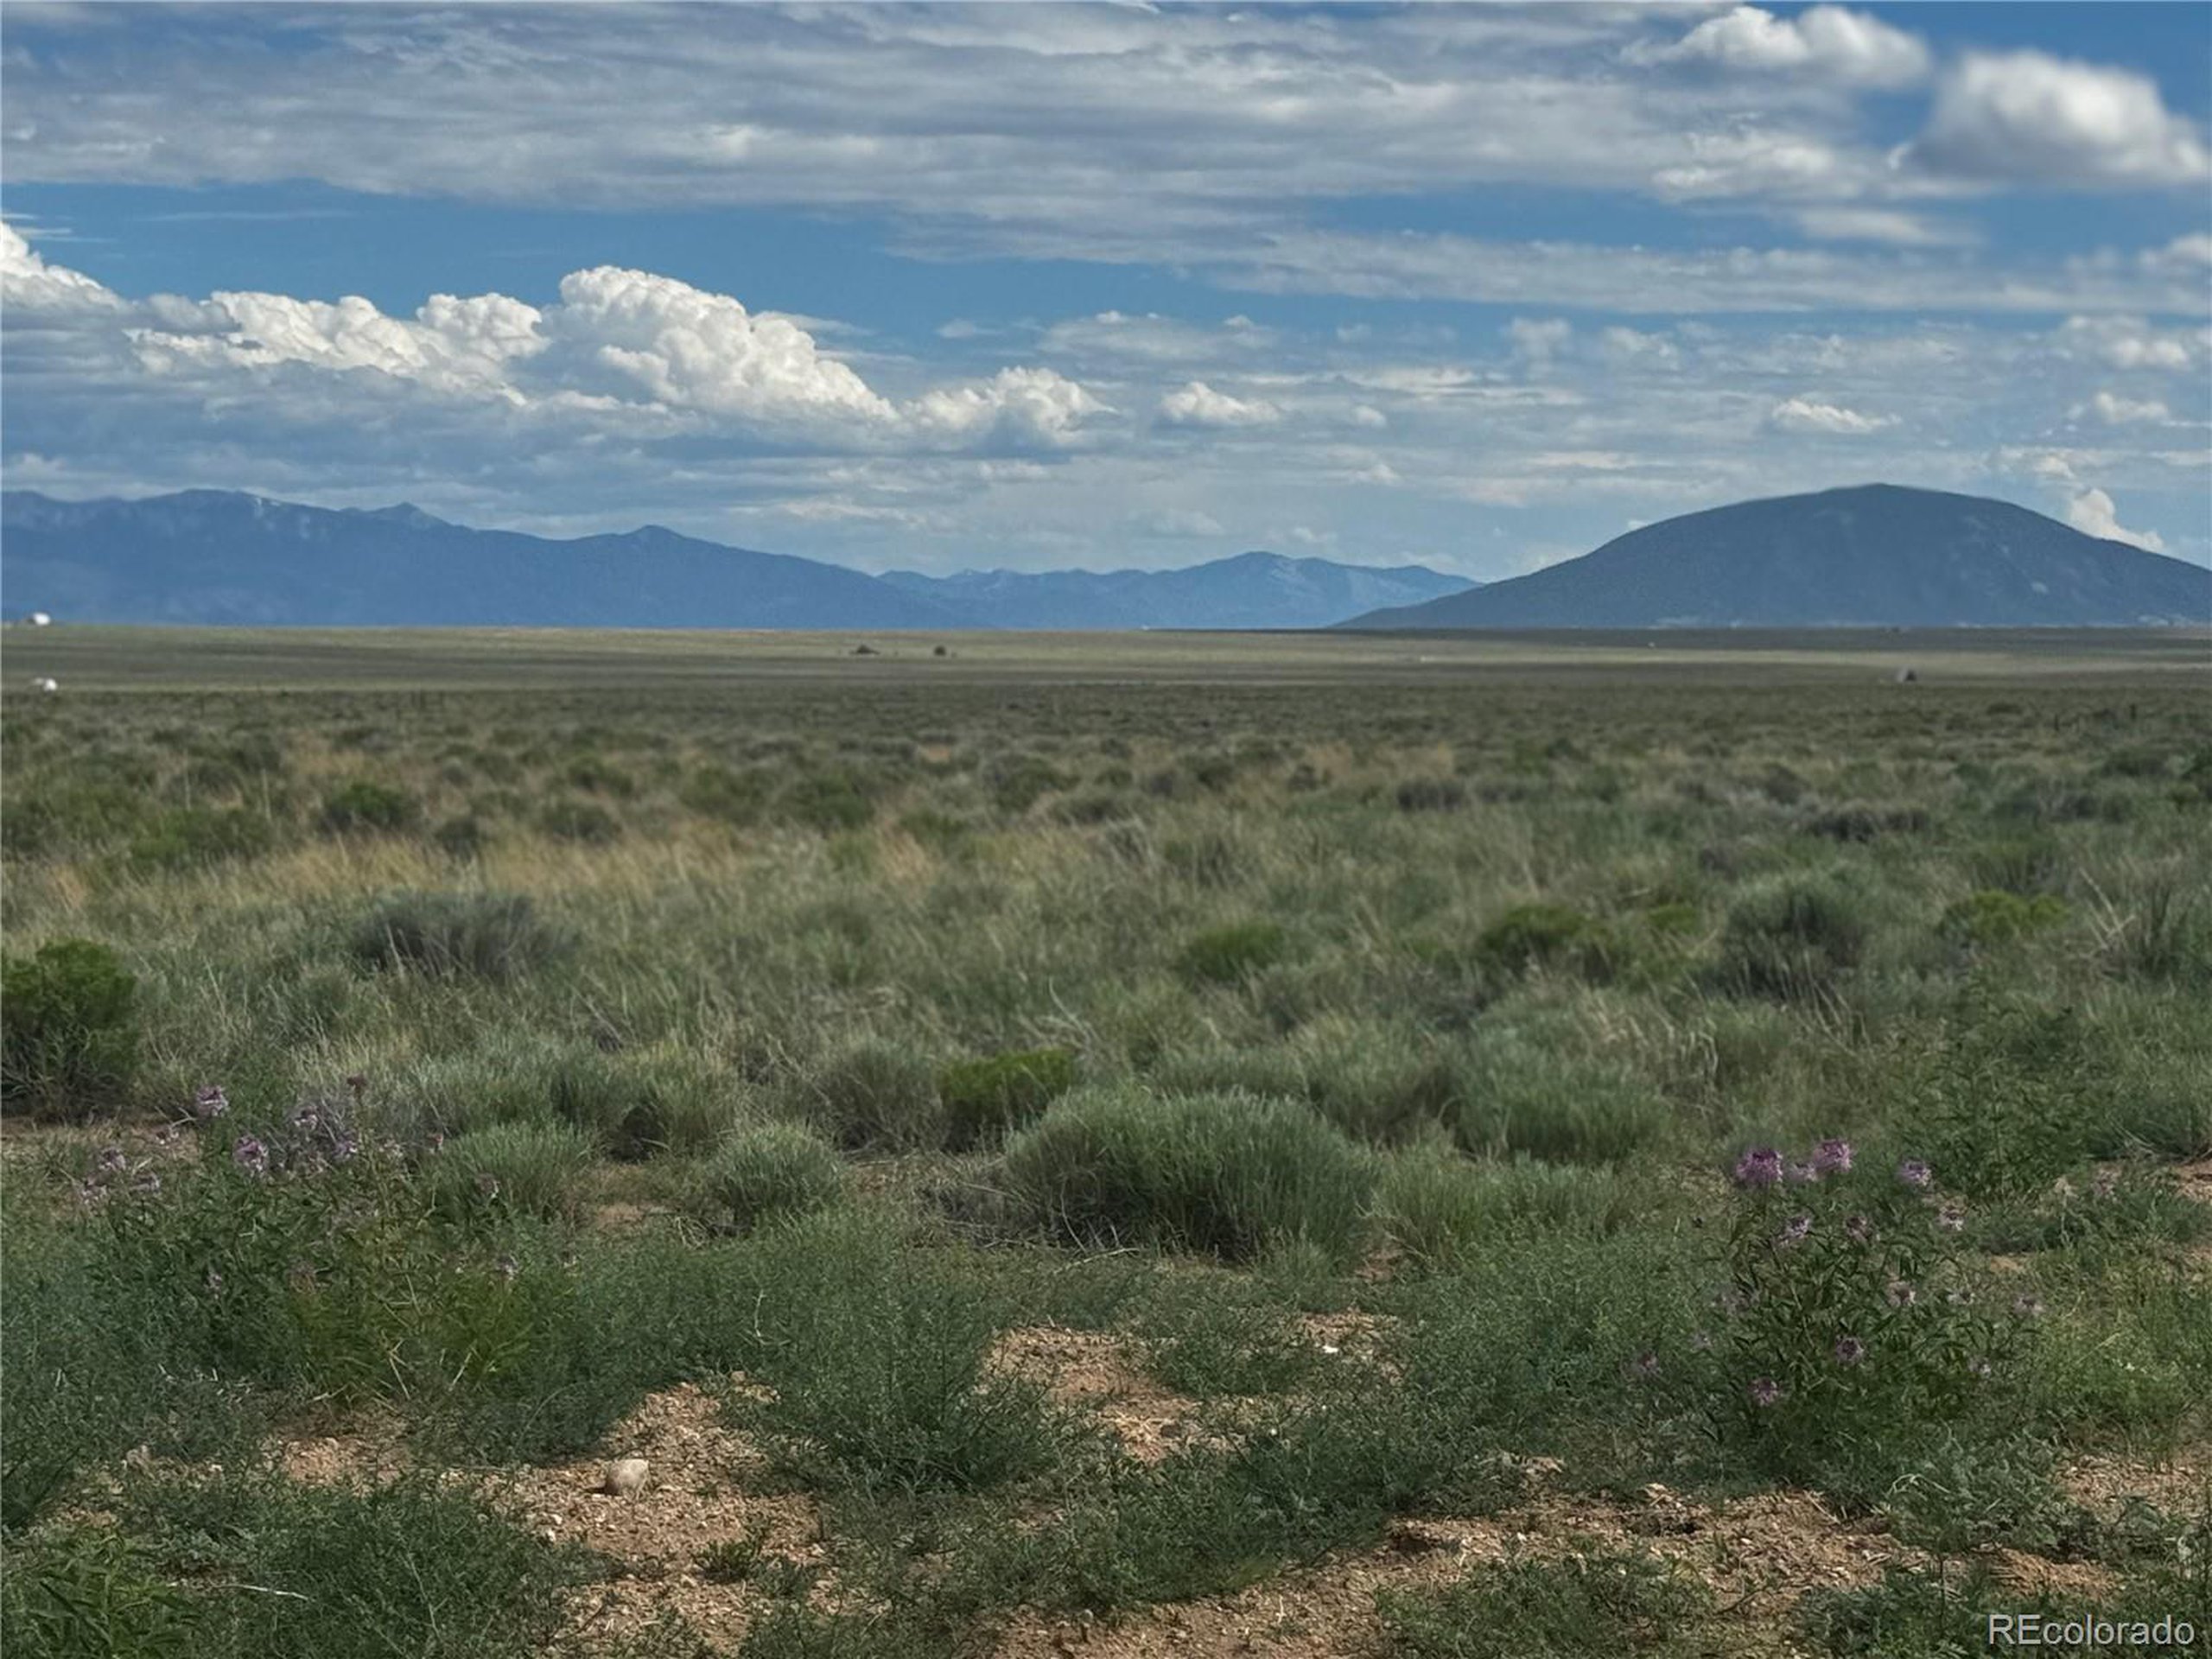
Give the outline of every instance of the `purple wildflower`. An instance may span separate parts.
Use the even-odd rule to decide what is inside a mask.
[[[1753,1380],[1748,1387],[1748,1396],[1754,1406],[1763,1409],[1773,1407],[1783,1397],[1784,1391],[1781,1385],[1770,1377],[1762,1376]]]
[[[196,1090],[192,1104],[193,1116],[198,1121],[208,1121],[220,1116],[227,1112],[229,1104],[226,1092],[219,1085],[209,1084]]]
[[[121,1147],[111,1145],[102,1149],[97,1156],[95,1166],[98,1174],[104,1177],[118,1173],[127,1167],[128,1158]]]
[[[1847,1366],[1858,1364],[1865,1359],[1867,1351],[1866,1344],[1857,1337],[1847,1334],[1839,1337],[1834,1345],[1833,1355],[1837,1363]]]
[[[1778,1248],[1793,1247],[1802,1243],[1811,1232],[1814,1224],[1813,1217],[1802,1213],[1791,1217],[1776,1236],[1775,1243]]]
[[[265,1175],[269,1167],[269,1152],[264,1143],[257,1137],[249,1135],[239,1136],[233,1146],[232,1159],[238,1167],[249,1174],[257,1178]]]
[[[1847,1140],[1832,1137],[1821,1140],[1815,1150],[1812,1161],[1815,1168],[1821,1175],[1848,1173],[1853,1167],[1853,1148]]]
[[[160,1175],[150,1168],[140,1172],[133,1179],[132,1191],[149,1196],[159,1192],[162,1185]]]
[[[1863,1246],[1872,1244],[1876,1236],[1876,1230],[1871,1219],[1864,1214],[1854,1213],[1845,1219],[1842,1229],[1846,1237],[1854,1243]]]
[[[1930,1166],[1922,1160],[1907,1158],[1899,1164],[1896,1172],[1897,1181],[1909,1187],[1923,1190],[1931,1185],[1933,1177]]]
[[[1939,1230],[1950,1233],[1958,1233],[1963,1230],[1967,1216],[1962,1206],[1955,1203],[1946,1203],[1939,1211],[1935,1218],[1935,1224]]]
[[[2040,1299],[2030,1294],[2024,1293],[2015,1297],[2012,1305],[2012,1311],[2018,1317],[2032,1319],[2040,1317],[2045,1310],[2044,1305]]]
[[[1780,1153],[1770,1146],[1749,1148],[1740,1156],[1734,1168],[1733,1178],[1738,1186],[1758,1189],[1773,1185],[1783,1178],[1783,1160]]]
[[[1918,1294],[1916,1288],[1910,1281],[1897,1279],[1890,1281],[1885,1287],[1885,1298],[1891,1307],[1903,1308],[1916,1304]]]

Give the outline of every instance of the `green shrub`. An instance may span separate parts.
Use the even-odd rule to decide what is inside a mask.
[[[1465,785],[1454,779],[1417,778],[1401,782],[1395,791],[1395,803],[1401,811],[1410,813],[1422,811],[1454,810],[1464,805],[1468,797]]]
[[[1548,904],[1533,904],[1511,908],[1484,926],[1475,945],[1478,960],[1488,969],[1504,976],[1520,975],[1535,968],[1571,971],[1600,982],[1612,970],[1616,950],[1606,931],[1590,917],[1568,907]]]
[[[908,1048],[880,1039],[862,1039],[830,1055],[807,1077],[804,1101],[806,1109],[841,1146],[849,1149],[927,1147],[940,1143],[944,1131],[932,1070],[923,1058]]]
[[[1545,1029],[1508,1029],[1480,1038],[1459,1072],[1454,1129],[1463,1147],[1477,1154],[1522,1154],[1560,1162],[1599,1164],[1620,1162],[1661,1138],[1669,1124],[1665,1103],[1646,1081],[1627,1068],[1576,1052],[1568,1042]]]
[[[682,1196],[685,1211],[707,1227],[719,1232],[744,1233],[771,1219],[820,1209],[836,1202],[843,1191],[844,1168],[836,1152],[816,1135],[801,1126],[785,1122],[765,1122],[739,1128],[689,1172]]]
[[[1473,1161],[1445,1148],[1410,1148],[1386,1164],[1376,1192],[1376,1217],[1381,1230],[1412,1260],[1429,1268],[1448,1268],[1472,1262],[1492,1243],[1558,1233],[1596,1237],[1621,1229],[1647,1200],[1633,1179],[1617,1173],[1518,1159],[1505,1163]]]
[[[876,806],[862,779],[849,771],[805,773],[793,779],[784,791],[781,802],[782,811],[796,823],[826,834],[861,830],[874,820]]]
[[[688,1154],[711,1147],[731,1122],[737,1104],[735,1087],[682,1054],[581,1051],[566,1055],[555,1067],[548,1082],[547,1098],[556,1116],[588,1135],[612,1157],[625,1162],[639,1161],[668,1152]]]
[[[1724,926],[1717,974],[1728,989],[1787,1000],[1815,997],[1830,990],[1841,975],[1859,965],[1870,931],[1855,897],[1833,883],[1791,877],[1777,879],[1747,890],[1730,906]]]
[[[996,1137],[1030,1121],[1075,1085],[1075,1055],[1063,1047],[1026,1051],[1012,1051],[950,1064],[938,1073],[937,1091],[944,1109],[949,1144],[957,1151]]]
[[[606,846],[620,838],[622,825],[613,815],[594,803],[564,798],[548,802],[537,815],[539,831],[556,839],[590,846]]]
[[[1372,1177],[1370,1159],[1340,1133],[1303,1105],[1232,1095],[1168,1099],[1127,1088],[1072,1095],[1008,1142],[1001,1164],[1005,1187],[1033,1222],[1076,1243],[1151,1243],[1243,1259],[1303,1239],[1339,1254],[1355,1243]]]
[[[327,834],[392,833],[409,828],[419,815],[420,808],[414,798],[400,789],[368,779],[352,779],[325,796],[319,816],[320,825]]]
[[[430,840],[443,854],[460,861],[471,861],[480,856],[492,839],[491,833],[481,819],[473,812],[457,815],[442,821],[431,830]]]
[[[133,836],[125,850],[124,860],[132,869],[145,872],[181,872],[233,860],[256,856],[269,850],[274,840],[268,821],[261,815],[241,809],[182,808],[169,809],[155,815]]]
[[[983,781],[997,810],[1007,816],[1020,815],[1045,794],[1071,787],[1078,780],[1039,756],[1022,754],[995,760],[985,770]]]
[[[354,960],[366,968],[404,968],[430,975],[470,975],[491,980],[505,980],[547,965],[566,951],[568,938],[538,916],[531,899],[522,894],[409,893],[385,899],[354,928],[350,943]]]
[[[4,1056],[0,1098],[41,1115],[79,1116],[124,1099],[136,1077],[139,1056],[139,1031],[136,1011],[137,982],[111,947],[90,940],[64,939],[49,942],[30,957],[9,960],[0,973],[0,1054]]]
[[[1587,1655],[1694,1655],[1711,1651],[1696,1628],[1712,1611],[1712,1596],[1696,1579],[1656,1555],[1638,1548],[1616,1549],[1585,1540],[1576,1552],[1559,1560],[1512,1560],[1477,1567],[1460,1581],[1439,1591],[1382,1592],[1376,1600],[1394,1642],[1391,1651],[1408,1659],[1581,1659]]]
[[[41,1659],[164,1659],[194,1651],[192,1638],[200,1612],[196,1599],[162,1570],[164,1566],[141,1545],[111,1530],[86,1527],[50,1532],[10,1543],[9,1571],[0,1580],[0,1625],[9,1631],[11,1651]]]
[[[587,755],[572,762],[563,773],[563,780],[572,787],[587,791],[626,799],[636,793],[636,781],[626,772],[598,757]]]
[[[750,826],[764,814],[772,792],[767,775],[758,770],[737,771],[724,766],[709,764],[699,766],[685,778],[677,795],[682,804],[693,812],[737,826]]]
[[[2045,893],[2025,897],[2001,888],[1985,888],[1974,893],[1947,907],[1938,926],[1945,937],[1970,946],[2007,944],[2065,921],[2068,912],[2063,900]]]
[[[433,1166],[432,1194],[442,1212],[457,1219],[512,1211],[553,1219],[574,1219],[582,1211],[583,1183],[593,1165],[595,1149],[589,1137],[567,1125],[516,1123],[495,1125],[456,1136],[445,1142]]]
[[[1228,925],[1206,931],[1191,938],[1177,958],[1178,971],[1192,985],[1242,983],[1285,957],[1289,944],[1285,929],[1272,922],[1255,920]]]

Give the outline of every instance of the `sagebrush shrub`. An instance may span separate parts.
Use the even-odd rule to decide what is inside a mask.
[[[9,960],[0,976],[0,1099],[43,1115],[81,1116],[125,1097],[137,1072],[140,1036],[137,1011],[137,981],[111,947],[86,939],[61,939],[43,944],[31,957]]]
[[[150,817],[131,839],[124,851],[124,862],[136,872],[182,871],[258,855],[275,844],[269,821],[260,814],[237,808],[219,809],[181,807],[166,810]]]
[[[1009,1140],[1001,1164],[1004,1185],[1032,1222],[1076,1243],[1151,1243],[1244,1259],[1303,1238],[1339,1253],[1355,1242],[1373,1176],[1370,1158],[1305,1104],[1230,1095],[1169,1098],[1125,1087],[1076,1095],[1056,1104],[1038,1123]]]
[[[1484,925],[1476,942],[1476,957],[1485,967],[1502,976],[1519,975],[1535,968],[1571,971],[1594,981],[1602,981],[1611,975],[1619,948],[1605,928],[1591,917],[1567,906],[1541,903],[1514,906]]]

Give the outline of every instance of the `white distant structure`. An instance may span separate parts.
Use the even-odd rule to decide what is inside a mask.
[[[27,624],[33,627],[46,627],[51,626],[53,620],[50,614],[43,612],[31,612],[26,618]]]
[[[51,694],[58,691],[58,682],[52,677],[38,677],[32,681],[32,689],[42,694]]]

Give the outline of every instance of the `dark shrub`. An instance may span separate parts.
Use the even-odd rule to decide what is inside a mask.
[[[563,771],[564,780],[572,787],[589,792],[607,795],[620,798],[628,798],[636,793],[636,784],[629,774],[596,756],[587,755],[575,760]]]
[[[110,947],[86,939],[65,939],[48,943],[31,957],[7,962],[0,990],[0,1052],[4,1053],[4,1071],[0,1072],[0,1096],[9,1105],[23,1104],[41,1115],[80,1115],[120,1100],[137,1071],[139,1033],[135,1014],[136,980]]]
[[[995,760],[985,770],[984,781],[999,811],[1010,815],[1023,813],[1044,794],[1070,787],[1077,780],[1039,756],[1022,754]]]
[[[954,1063],[938,1072],[938,1092],[944,1111],[949,1141],[954,1149],[963,1149],[1022,1125],[1075,1085],[1075,1055],[1063,1047],[1011,1052]]]
[[[1243,1258],[1301,1238],[1338,1253],[1354,1241],[1371,1180],[1370,1161],[1351,1141],[1304,1105],[1236,1095],[1170,1098],[1122,1089],[1070,1097],[1008,1141],[1001,1165],[1006,1187],[1033,1222],[1075,1243],[1147,1242]]]
[[[537,823],[542,832],[555,838],[592,846],[607,845],[619,838],[621,833],[621,823],[605,809],[591,802],[564,798],[548,803],[538,814]]]
[[[1748,890],[1730,907],[1724,927],[1718,971],[1723,982],[1735,990],[1785,999],[1816,995],[1830,988],[1839,976],[1859,964],[1869,930],[1853,897],[1833,884],[1795,877],[1777,880]]]
[[[1177,958],[1177,969],[1184,978],[1192,983],[1234,984],[1245,981],[1282,958],[1287,951],[1287,935],[1278,924],[1256,920],[1223,925],[1192,937]]]
[[[1452,810],[1464,805],[1467,798],[1467,791],[1464,785],[1454,779],[1421,778],[1407,780],[1397,785],[1395,798],[1399,810],[1407,812]]]
[[[385,900],[354,928],[350,946],[356,962],[371,968],[404,967],[435,975],[468,974],[489,979],[505,979],[546,964],[566,950],[567,938],[539,918],[527,895],[493,893],[403,893]]]
[[[864,828],[874,819],[875,806],[860,779],[850,772],[838,771],[806,774],[794,780],[785,791],[782,809],[793,821],[823,833],[855,830]]]
[[[404,830],[415,822],[420,809],[413,798],[401,790],[368,779],[354,779],[339,787],[325,798],[318,820],[323,830],[334,834],[374,832],[389,833]]]
[[[463,861],[478,858],[490,840],[490,834],[481,820],[473,813],[465,813],[442,821],[431,833],[431,841],[447,855]]]
[[[1606,977],[1612,965],[1614,950],[1604,929],[1594,919],[1568,907],[1548,904],[1535,904],[1513,907],[1485,925],[1477,941],[1477,956],[1485,967],[1508,975],[1523,973],[1535,967],[1571,969],[1593,979]]]
[[[844,1148],[913,1147],[937,1144],[943,1129],[931,1071],[925,1061],[901,1046],[863,1038],[828,1058],[810,1075],[807,1103],[812,1114]]]

